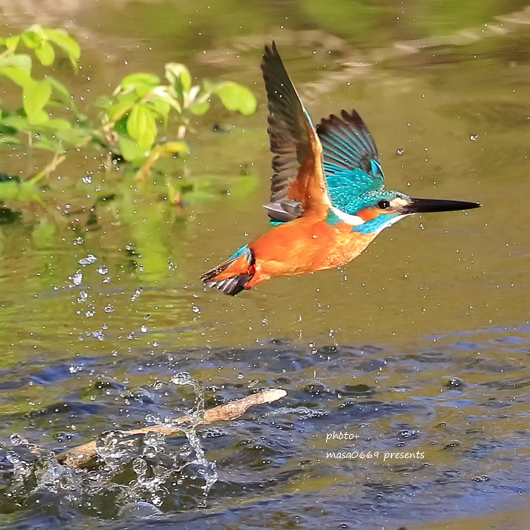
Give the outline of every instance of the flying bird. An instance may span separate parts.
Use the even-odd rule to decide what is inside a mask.
[[[315,129],[290,79],[273,41],[271,47],[265,46],[262,69],[268,99],[270,148],[273,154],[270,204],[265,205],[272,228],[247,245],[241,248],[227,260],[201,276],[202,281],[208,286],[219,290],[228,295],[235,295],[273,277],[304,274],[345,265],[362,253],[381,231],[410,214],[469,209],[479,207],[480,203],[460,201],[412,198],[401,192],[384,189],[384,175],[375,143],[364,122],[355,110],[349,112],[342,110],[340,117],[334,115],[322,120]]]

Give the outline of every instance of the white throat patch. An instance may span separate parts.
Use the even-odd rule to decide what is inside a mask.
[[[366,222],[362,218],[356,215],[351,215],[344,212],[334,206],[330,207],[330,211],[335,215],[342,221],[347,224],[354,226],[358,226]]]

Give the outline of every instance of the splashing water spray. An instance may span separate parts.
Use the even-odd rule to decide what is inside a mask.
[[[199,507],[205,507],[207,495],[212,487],[218,479],[218,475],[215,462],[210,462],[206,457],[204,450],[201,445],[199,436],[196,429],[201,420],[204,413],[204,392],[199,382],[192,378],[188,372],[179,372],[170,379],[172,383],[179,386],[188,385],[192,386],[195,393],[195,401],[193,409],[189,414],[193,421],[186,425],[182,425],[181,427],[189,443],[190,450],[187,454],[195,453],[195,459],[191,462],[186,463],[183,467],[192,464],[197,467],[197,474],[205,480],[205,484],[202,488],[204,493],[204,498]]]

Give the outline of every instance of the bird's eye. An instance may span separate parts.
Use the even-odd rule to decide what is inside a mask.
[[[384,210],[390,208],[390,202],[387,200],[381,200],[377,203],[377,207],[380,209]]]

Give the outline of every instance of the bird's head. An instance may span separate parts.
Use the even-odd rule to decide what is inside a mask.
[[[427,199],[412,198],[400,192],[380,189],[366,192],[360,195],[348,209],[350,213],[345,213],[334,208],[331,209],[331,214],[337,216],[339,220],[353,225],[353,230],[366,234],[378,233],[406,216],[418,213],[424,213],[470,209],[480,207],[479,203],[449,200]]]

